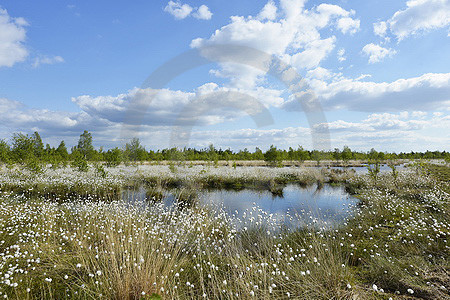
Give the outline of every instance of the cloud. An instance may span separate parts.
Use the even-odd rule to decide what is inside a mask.
[[[356,78],[355,77],[355,81],[359,81],[365,78],[369,78],[373,76],[370,74],[362,74]]]
[[[250,90],[222,87],[214,83],[207,83],[200,86],[192,92],[167,89],[145,89],[135,88],[125,93],[112,96],[97,96],[83,95],[72,98],[72,102],[79,108],[78,112],[57,111],[30,108],[16,101],[0,98],[0,129],[7,128],[6,132],[38,130],[43,136],[64,137],[75,137],[85,129],[94,131],[108,146],[112,145],[122,136],[122,132],[126,132],[131,136],[135,135],[141,130],[151,132],[165,129],[165,134],[160,135],[166,139],[160,140],[161,143],[168,142],[168,134],[177,126],[207,126],[234,121],[245,116],[251,116],[257,124],[262,125],[270,123],[272,119],[267,109],[271,107],[280,107],[284,101],[281,95],[284,91],[259,87]]]
[[[113,96],[100,96],[94,97],[87,95],[71,98],[80,109],[80,114],[25,110],[18,103],[9,101],[0,104],[0,108],[11,109],[14,113],[4,114],[3,124],[23,126],[31,125],[40,128],[49,128],[47,119],[58,123],[55,127],[65,131],[82,130],[83,125],[86,128],[111,128],[120,127],[124,123],[132,126],[139,125],[147,129],[163,127],[168,128],[174,125],[191,125],[208,126],[237,120],[246,115],[256,115],[261,112],[261,107],[272,108],[283,108],[289,111],[301,110],[299,103],[292,98],[284,101],[283,90],[272,89],[256,86],[250,89],[220,86],[215,83],[207,83],[190,92],[163,89],[159,90],[134,88],[126,93]],[[428,111],[436,109],[444,109],[449,106],[450,84],[450,74],[425,74],[420,77],[401,79],[389,83],[385,82],[379,83],[359,80],[370,77],[369,73],[362,75],[355,79],[346,78],[341,74],[336,74],[325,68],[318,67],[307,72],[308,81],[321,100],[324,110],[346,110],[372,112],[415,110]],[[260,106],[255,106],[251,99],[256,99]],[[419,121],[410,125],[421,126]],[[142,118],[136,117],[145,112]],[[422,113],[416,113],[418,118]],[[407,128],[400,126],[403,131]],[[38,120],[35,116],[42,116]],[[44,122],[43,126],[38,124]]]
[[[190,5],[186,4],[182,4],[179,2],[169,1],[165,8],[164,9],[165,12],[167,12],[173,16],[178,20],[183,19],[190,15],[193,9]]]
[[[133,89],[127,93],[114,96],[104,96],[92,97],[87,95],[72,98],[72,102],[78,105],[82,110],[92,117],[106,120],[117,123],[125,122],[142,124],[154,126],[169,126],[179,124],[211,125],[233,120],[247,114],[259,114],[257,107],[282,106],[281,91],[267,89],[260,87],[254,90],[243,90],[220,87],[214,83],[207,83],[197,88],[195,92],[174,91],[169,89],[156,90],[151,88],[145,89]],[[141,116],[136,118],[133,116]]]
[[[410,35],[416,34],[421,32],[425,32],[430,30],[444,27],[450,25],[450,2],[447,0],[411,0],[406,3],[407,7],[405,10],[397,11],[389,21],[389,25],[391,32],[395,34],[399,40],[401,40]]]
[[[77,97],[72,100],[80,108],[80,112],[70,112],[28,108],[19,102],[0,98],[0,128],[7,128],[6,133],[20,130],[25,132],[37,130],[48,140],[56,144],[62,139],[73,145],[82,131],[86,129],[93,132],[97,146],[103,145],[109,147],[120,146],[124,137],[139,136],[145,145],[157,148],[173,146],[170,138],[175,129],[173,125],[196,125],[188,142],[191,146],[202,147],[212,143],[218,146],[240,149],[244,147],[257,147],[267,148],[272,142],[281,147],[296,146],[300,144],[307,148],[312,148],[311,128],[303,127],[271,128],[245,128],[234,130],[212,130],[206,126],[236,119],[248,114],[244,111],[255,109],[254,105],[247,105],[243,98],[227,97],[227,89],[212,83],[201,86],[193,93],[168,90],[134,89],[125,94],[98,97],[84,96]],[[450,123],[450,116],[445,110],[428,112],[424,110],[403,111],[396,113],[371,113],[359,121],[336,120],[328,123],[333,147],[341,147],[345,145],[359,149],[370,149],[376,141],[377,150],[426,150],[431,143],[438,149],[446,149],[449,145],[445,136]],[[283,101],[277,91],[262,90],[251,96],[257,99],[262,99],[261,104],[270,107],[282,107]],[[397,90],[400,95],[402,91],[401,84],[405,87],[423,84],[424,79],[415,79],[417,83],[402,80],[384,88]],[[143,122],[137,123],[123,118],[127,110],[133,118],[138,110],[149,109]],[[325,69],[318,69],[310,72],[323,79],[335,76]],[[367,90],[360,93],[367,98],[374,97],[374,92],[367,94]],[[414,109],[414,103],[406,103],[403,108]],[[446,84],[444,78],[441,83],[433,82],[437,86]],[[192,120],[179,118],[181,116],[192,116]],[[129,108],[132,100],[136,102],[136,106]],[[421,108],[428,109],[432,107],[424,104]],[[341,109],[352,108],[349,104]],[[127,126],[122,125],[124,121],[129,121]],[[215,99],[207,99],[209,94]],[[333,96],[327,99],[333,102]],[[154,101],[149,106],[148,100]],[[380,100],[375,97],[374,102]],[[183,111],[190,112],[183,115]]]
[[[346,143],[360,149],[366,149],[371,148],[376,144],[376,150],[401,151],[422,151],[438,149],[445,149],[449,147],[448,139],[449,135],[446,128],[450,127],[450,115],[441,113],[435,114],[431,114],[421,111],[415,111],[411,112],[403,111],[396,114],[386,113],[371,114],[361,121],[349,122],[341,120],[334,121],[327,124],[335,143]],[[434,148],[429,148],[432,144]]]
[[[184,19],[189,16],[193,16],[194,18],[204,20],[210,20],[213,15],[209,9],[206,5],[202,5],[198,8],[194,8],[187,4],[183,4],[180,2],[169,1],[164,10],[173,16],[178,20]]]
[[[331,72],[327,69],[320,67],[315,68],[317,69],[310,70],[306,73],[306,77],[309,78],[313,78],[322,80],[326,80],[331,78],[333,76]]]
[[[50,64],[63,63],[64,61],[64,59],[60,56],[43,56],[39,57],[36,57],[32,65],[33,65],[34,68],[40,67],[38,66],[45,64]]]
[[[450,73],[429,73],[418,77],[401,79],[391,82],[382,82],[378,83],[369,81],[359,81],[360,78],[356,79],[346,78],[339,74],[331,74],[331,80],[328,81],[315,79],[310,81],[310,85],[319,97],[323,108],[327,110],[340,110],[342,109],[354,111],[375,112],[414,110],[428,111],[437,110],[442,110],[448,108],[450,104]],[[282,105],[301,111],[301,107],[295,108],[295,102],[293,103],[289,100]]]
[[[302,68],[309,69],[317,67],[328,55],[334,48],[336,39],[333,35],[333,37],[311,41],[304,49],[304,50],[291,56],[291,65]]]
[[[0,99],[0,124],[7,127],[12,128],[15,130],[27,130],[33,127],[38,127],[44,130],[55,131],[57,132],[61,129],[69,130],[74,127],[82,121],[86,119],[86,116],[82,113],[75,113],[51,111],[46,109],[32,109],[25,106],[19,102],[2,98],[4,99]]]
[[[278,8],[273,1],[268,1],[256,16],[232,16],[229,23],[217,30],[208,38],[195,38],[191,43],[191,48],[200,48],[204,46],[230,44],[254,48],[270,55],[274,55],[298,69],[312,69],[317,67],[331,52],[335,48],[336,39],[334,35],[326,37],[321,37],[321,30],[325,28],[336,28],[345,33],[354,33],[359,27],[359,20],[352,19],[353,11],[348,11],[336,5],[326,4],[321,4],[310,10],[304,9],[304,1],[296,0],[281,0]],[[230,85],[248,88],[254,86],[264,80],[265,73],[247,66],[225,63],[219,63],[220,69],[214,70],[213,74],[230,79]],[[242,53],[225,53],[222,55],[242,55]],[[240,57],[234,61],[244,61]],[[268,65],[269,61],[261,63]]]
[[[94,97],[87,95],[72,98],[73,102],[80,108],[79,112],[54,111],[43,109],[35,109],[27,107],[16,101],[0,98],[0,127],[5,127],[12,131],[23,131],[36,130],[47,136],[76,136],[85,129],[92,130],[101,135],[107,143],[118,139],[123,131],[127,131],[131,136],[137,134],[141,130],[153,132],[162,128],[167,131],[174,130],[175,126],[207,126],[235,120],[244,116],[253,116],[258,124],[267,124],[267,117],[271,118],[265,108],[282,105],[281,91],[259,88],[249,91],[225,88],[213,83],[209,83],[201,86],[193,92],[185,92],[166,89],[157,90],[151,89],[133,89],[126,93],[115,96],[100,96]],[[168,137],[167,132],[165,136],[167,141]]]
[[[428,127],[432,126],[432,123],[436,121],[436,118],[426,119],[422,118],[428,114],[425,112],[417,112],[414,114],[404,111],[397,114],[387,113],[370,114],[368,117],[360,122],[348,122],[341,120],[330,122],[328,124],[328,128],[332,131],[340,131],[344,130],[349,131],[357,131],[376,132],[390,130],[401,130],[403,131],[420,130],[428,126]]]
[[[345,54],[345,50],[346,49],[343,48],[339,49],[337,53],[339,63],[340,62],[342,62],[346,60],[346,57],[344,56]]]
[[[373,24],[373,29],[375,34],[379,36],[384,37],[386,35],[387,27],[387,23],[383,21],[376,23]]]
[[[375,141],[377,150],[400,151],[421,151],[430,150],[429,145],[434,145],[435,149],[448,149],[449,143],[442,137],[450,124],[450,115],[441,113],[437,116],[420,111],[410,112],[403,111],[396,114],[384,113],[370,114],[360,120],[351,122],[340,120],[332,121],[327,124],[331,134],[331,145],[341,148],[346,144],[353,149],[366,150],[373,148]],[[259,129],[245,128],[236,130],[216,131],[218,130],[194,131],[191,137],[191,146],[203,147],[212,143],[217,146],[239,149],[244,145],[249,148],[258,147],[266,149],[273,143],[283,148],[292,147],[297,147],[299,144],[306,148],[311,149],[311,129],[306,127],[289,127],[280,129]]]
[[[14,101],[4,98],[0,98],[0,111],[3,115],[4,114],[8,113],[8,111],[14,110],[21,107],[22,105],[20,102]]]
[[[391,18],[385,22],[381,22],[374,24],[374,33],[383,37],[388,27],[390,30],[397,38],[400,41],[409,36],[427,32],[431,30],[447,27],[450,23],[450,1],[446,0],[410,0],[406,2],[406,8],[395,12]]]
[[[207,6],[205,5],[201,5],[193,15],[195,18],[203,20],[209,20],[211,19],[213,14],[211,12]]]
[[[262,21],[267,20],[275,20],[277,16],[277,8],[274,2],[273,1],[269,1],[258,14],[257,19]]]
[[[346,10],[337,5],[322,4],[306,9],[302,0],[283,0],[279,2],[267,1],[254,16],[232,16],[229,22],[206,37],[192,40],[191,47],[196,48],[208,45],[235,44],[254,48],[276,57],[306,74],[305,78],[321,101],[322,107],[327,110],[366,112],[362,120],[335,120],[329,124],[332,135],[332,143],[371,148],[374,142],[381,145],[407,145],[432,141],[445,148],[444,136],[449,136],[444,129],[449,126],[450,88],[450,74],[431,73],[411,78],[403,78],[389,82],[369,82],[371,74],[363,74],[355,79],[322,67],[323,63],[333,52],[341,34],[355,34],[360,28],[360,21],[353,10]],[[286,90],[274,88],[267,79],[267,72],[272,60],[261,62],[258,68],[236,63],[218,63],[209,73],[230,80],[222,85],[211,82],[204,84],[191,91],[164,89],[143,89],[135,88],[118,95],[102,96],[83,95],[72,98],[72,102],[79,108],[78,112],[55,111],[29,108],[16,101],[0,98],[0,127],[9,129],[4,132],[23,130],[39,130],[45,136],[70,137],[76,140],[84,129],[93,130],[97,141],[102,141],[109,146],[118,141],[123,131],[133,136],[140,127],[145,145],[152,145],[158,148],[168,146],[168,141],[174,125],[188,126],[197,125],[190,141],[196,146],[211,143],[239,148],[254,146],[268,146],[271,142],[283,146],[309,145],[311,138],[309,128],[297,127],[261,129],[246,128],[235,130],[203,130],[227,122],[234,122],[245,116],[260,114],[264,109],[298,111],[303,108],[294,97],[286,97]],[[180,20],[189,17],[211,20],[212,14],[206,4],[196,8],[178,1],[169,1],[164,10]],[[365,45],[361,52],[368,57],[370,64],[394,55],[396,51],[373,43]],[[374,24],[374,34],[384,37],[399,27],[388,20]],[[40,56],[33,62],[35,66],[64,61],[60,56]],[[242,53],[219,53],[218,55],[240,56],[235,62],[245,62],[254,58]],[[11,19],[6,22],[20,29],[27,25],[23,19]],[[338,61],[343,63],[348,55],[343,47],[336,51]],[[441,134],[441,142],[425,131],[434,129]],[[425,29],[408,32],[406,36],[415,34]],[[19,44],[24,43],[25,30]]]
[[[300,144],[307,148],[312,148],[310,128],[301,127],[286,127],[288,128],[276,129],[260,129],[246,128],[234,130],[224,130],[220,131],[216,130],[197,130],[192,132],[190,142],[190,146],[199,147],[205,147],[212,143],[216,146],[225,148],[229,147],[242,150],[244,146],[250,149],[257,147],[264,149],[268,149],[271,144],[275,144],[279,147],[286,148],[290,146],[296,147]]]
[[[360,26],[360,20],[356,20],[349,17],[345,17],[338,20],[337,28],[340,29],[345,35],[348,31],[350,34],[354,34],[355,33],[359,30]]]
[[[0,67],[12,67],[16,63],[24,61],[28,55],[28,51],[23,44],[26,38],[26,32],[25,28],[28,24],[26,20],[22,18],[13,18],[9,16],[8,12],[0,7]]]
[[[396,54],[396,50],[384,48],[378,45],[371,43],[366,45],[365,45],[362,50],[365,55],[370,57],[369,58],[369,63],[373,64],[381,61],[386,57],[391,57]]]

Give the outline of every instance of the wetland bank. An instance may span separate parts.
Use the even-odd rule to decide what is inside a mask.
[[[287,298],[302,299],[374,299],[403,298],[444,299],[449,296],[449,198],[448,165],[420,163],[401,169],[397,172],[383,171],[374,176],[367,172],[355,172],[350,169],[249,167],[135,165],[98,168],[92,165],[86,173],[74,168],[44,168],[39,172],[28,171],[20,166],[2,167],[0,213],[1,296],[19,299],[188,299],[192,298],[257,299]],[[295,212],[291,211],[293,204],[297,205]]]

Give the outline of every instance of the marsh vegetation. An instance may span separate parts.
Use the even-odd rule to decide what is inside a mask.
[[[260,299],[284,298],[317,299],[372,299],[405,298],[444,299],[449,297],[449,194],[448,165],[417,164],[396,172],[384,170],[376,174],[355,172],[348,169],[335,171],[317,168],[226,167],[178,165],[101,167],[90,164],[87,172],[73,167],[58,168],[44,167],[38,172],[25,169],[18,165],[3,167],[0,178],[0,297],[20,299],[187,299],[191,298]],[[150,193],[159,190],[162,194],[204,190],[261,191],[284,200],[272,190],[285,190],[292,186],[325,187],[338,184],[358,199],[350,214],[331,225],[306,217],[300,226],[284,226],[283,221],[261,208],[257,201],[238,216],[219,206],[195,205],[190,197],[178,197],[169,205]],[[130,197],[123,197],[123,190],[143,189],[146,195],[142,201],[130,201]]]
[[[327,152],[298,149],[281,150],[273,146],[265,152],[258,149],[235,152],[216,148],[148,151],[135,138],[122,149],[94,150],[90,133],[85,131],[69,153],[63,141],[57,148],[44,145],[38,133],[32,135],[14,134],[11,143],[0,143],[0,297],[17,299],[271,299],[275,298],[318,299],[376,299],[403,298],[444,299],[450,297],[449,232],[449,155],[445,152],[408,153],[356,152],[346,147]],[[432,164],[422,159],[435,159]]]

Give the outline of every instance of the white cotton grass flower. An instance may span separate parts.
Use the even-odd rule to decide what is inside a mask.
[[[2,281],[8,289],[17,285],[23,296],[28,280],[39,270],[42,283],[51,288],[60,284],[60,279],[65,278],[65,292],[73,298],[82,298],[93,290],[102,291],[104,297],[109,298],[108,285],[108,263],[124,274],[128,272],[142,273],[147,272],[154,259],[168,266],[155,276],[152,281],[139,283],[140,289],[147,288],[169,299],[185,293],[196,297],[218,295],[224,298],[244,298],[250,296],[256,298],[298,296],[288,287],[292,284],[302,284],[311,273],[307,268],[314,266],[314,272],[318,277],[327,275],[319,264],[326,261],[322,251],[332,254],[334,248],[326,241],[333,240],[356,259],[360,260],[371,257],[377,257],[391,263],[397,259],[389,252],[398,241],[414,248],[419,240],[426,240],[433,247],[438,242],[447,243],[449,224],[432,215],[422,216],[417,203],[410,203],[375,188],[366,197],[369,203],[367,209],[370,213],[374,212],[371,205],[381,201],[389,212],[395,215],[395,221],[383,217],[383,224],[357,224],[351,228],[339,228],[339,232],[322,227],[310,232],[317,237],[318,243],[311,241],[300,249],[284,242],[284,233],[278,232],[276,221],[264,221],[278,218],[265,212],[255,204],[246,211],[245,223],[226,214],[220,209],[213,208],[207,211],[200,207],[188,208],[178,211],[161,203],[146,203],[141,206],[121,200],[96,201],[91,195],[72,201],[62,198],[61,202],[22,197],[0,190],[0,236],[13,236],[17,242],[10,246],[0,238],[0,263],[3,267]],[[265,235],[266,229],[260,232],[264,235],[264,242],[257,239],[251,242],[250,247],[267,249],[267,255],[255,256],[251,250],[247,252],[229,247],[239,240],[244,224],[251,230],[255,226],[268,226],[271,236]],[[440,204],[447,195],[434,186],[437,196],[423,195],[426,211],[440,208],[435,203]],[[185,279],[191,279],[193,272],[202,274],[212,290],[205,292],[194,284],[184,285]],[[386,224],[392,228],[393,234],[383,244],[377,239],[378,230]],[[72,183],[84,181],[97,184],[91,175],[72,172]],[[72,270],[67,270],[68,261],[49,260],[49,256],[65,258],[71,253],[78,253],[71,259],[77,259],[81,263],[71,262]],[[219,176],[225,172],[233,173],[232,168],[212,169],[205,172]],[[350,268],[340,261],[335,267],[344,268],[350,273],[356,271],[358,266]],[[186,169],[189,176],[206,168],[194,166]],[[411,266],[405,272],[416,275],[419,280],[423,274]],[[170,176],[160,171],[166,166],[150,166],[164,178]],[[119,167],[129,173],[124,173],[123,178],[136,171],[136,167]],[[183,272],[180,256],[193,268]],[[176,174],[169,173],[173,181],[187,175],[180,171]],[[446,289],[436,282],[428,282],[429,288]],[[264,172],[278,174],[285,171],[264,169],[261,176],[268,176]],[[46,180],[45,175],[35,175],[37,185]],[[420,183],[412,182],[410,189],[421,190]],[[2,189],[5,176],[0,171],[0,185]],[[302,212],[302,217],[313,219],[317,217]],[[362,243],[358,240],[362,233],[368,239]],[[374,284],[373,290],[382,293],[383,289]],[[353,286],[344,283],[349,294]],[[248,170],[249,181],[256,176]],[[363,216],[361,210],[356,210],[356,217]],[[42,280],[52,278],[54,274],[58,274],[54,281]],[[39,290],[33,286],[33,294],[38,294]],[[405,293],[411,295],[414,291],[408,289]],[[440,253],[430,257],[437,259]],[[290,276],[291,284],[285,284]],[[218,263],[214,257],[221,257]],[[292,222],[292,216],[286,216]]]

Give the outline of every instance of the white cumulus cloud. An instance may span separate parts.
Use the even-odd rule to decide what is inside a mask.
[[[260,20],[272,20],[276,19],[277,13],[277,7],[273,1],[269,1],[263,8],[259,13],[257,17]]]
[[[373,24],[373,29],[375,34],[379,36],[384,37],[386,33],[387,29],[387,23],[383,21],[376,23]]]
[[[390,49],[391,48],[388,49],[372,43],[365,45],[362,50],[362,51],[365,55],[369,57],[369,63],[373,64],[381,61],[385,58],[387,57],[391,57],[396,54],[396,50]]]
[[[211,19],[213,14],[211,12],[207,6],[205,5],[201,5],[193,15],[195,18],[203,20],[209,20]]]
[[[356,20],[349,17],[345,17],[338,20],[337,28],[341,30],[344,34],[348,32],[351,34],[353,34],[357,32],[359,30],[360,26],[360,20]]]
[[[385,22],[381,22],[374,24],[374,30],[375,34],[382,36],[386,33],[387,27],[396,37],[400,41],[409,36],[441,28],[448,27],[450,23],[450,0],[410,0],[406,2],[406,8],[395,12],[391,18]]]
[[[217,30],[208,38],[196,38],[191,43],[191,47],[196,48],[212,45],[238,45],[256,49],[270,55],[274,55],[298,69],[314,69],[334,50],[337,38],[333,35],[323,37],[321,31],[325,28],[335,28],[345,33],[355,33],[359,28],[359,20],[353,19],[354,11],[348,11],[337,5],[327,4],[321,4],[309,10],[304,8],[304,1],[298,0],[281,0],[278,8],[273,1],[268,1],[256,16],[232,16],[229,23]],[[232,86],[245,87],[251,87],[264,80],[265,72],[246,66],[219,62],[220,70],[214,70],[213,74],[230,79]],[[241,53],[224,53],[227,57],[243,55]],[[237,61],[244,61],[240,57]],[[271,63],[267,61],[265,65]]]
[[[311,81],[310,84],[321,100],[322,107],[327,110],[337,110],[342,109],[354,111],[376,112],[391,111],[418,110],[422,111],[439,110],[444,110],[450,106],[450,73],[430,73],[416,77],[399,79],[391,82],[385,82],[359,81],[363,78],[352,79],[341,76],[338,74],[331,75],[332,79],[328,81],[320,80]],[[284,105],[289,106],[291,101],[287,101]]]
[[[204,20],[210,20],[213,15],[209,9],[207,5],[202,5],[197,8],[195,8],[188,4],[184,4],[178,1],[169,1],[164,10],[173,16],[178,20],[184,19],[189,16],[193,16],[194,18]]]
[[[25,19],[21,18],[13,18],[9,16],[8,12],[0,7],[0,67],[12,67],[15,63],[24,61],[28,55],[28,51],[23,44],[26,38],[26,32],[25,28],[28,24]]]
[[[193,9],[190,5],[186,4],[182,4],[179,2],[169,1],[165,8],[164,7],[164,11],[169,13],[170,14],[176,18],[174,19],[183,19],[190,15]]]

